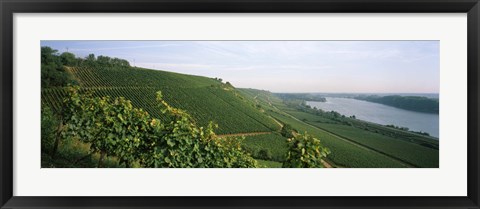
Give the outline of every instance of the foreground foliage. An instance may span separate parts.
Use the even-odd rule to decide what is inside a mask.
[[[123,97],[131,101],[134,107],[141,108],[156,118],[163,119],[164,114],[157,108],[155,93],[161,91],[164,99],[172,106],[186,111],[195,121],[197,125],[205,127],[212,121],[219,125],[216,134],[228,134],[272,131],[281,129],[279,125],[260,111],[249,101],[244,99],[233,89],[211,78],[178,74],[169,72],[130,67],[92,67],[85,66],[81,67],[67,67],[69,73],[77,80],[83,92],[87,89],[95,91],[94,96]],[[42,90],[42,99],[49,103],[55,111],[62,105],[62,100],[66,95],[65,88],[56,87]]]
[[[42,162],[47,167],[199,167],[247,167],[281,166],[287,149],[285,137],[293,137],[293,129],[289,126],[284,126],[265,113],[263,108],[270,103],[260,105],[247,99],[228,82],[223,82],[221,78],[215,79],[133,67],[125,60],[90,54],[84,58],[79,58],[69,52],[61,53],[48,47],[42,47]],[[246,139],[235,137],[220,137],[215,134],[252,133],[256,132],[271,133],[252,137]],[[261,166],[254,159],[264,159]],[[66,86],[70,84],[77,84],[82,87]]]
[[[91,153],[101,153],[98,166],[100,167],[105,156],[116,156],[126,167],[130,167],[133,163],[138,163],[143,167],[170,167],[193,168],[224,167],[258,167],[257,162],[242,150],[240,142],[236,139],[221,139],[214,134],[214,126],[212,122],[207,128],[197,127],[189,115],[183,111],[172,107],[162,99],[161,93],[157,92],[157,100],[162,111],[167,116],[165,120],[160,120],[152,117],[145,111],[133,107],[130,101],[121,97],[113,99],[109,97],[93,97],[91,93],[79,94],[79,87],[69,87],[68,96],[64,101],[62,116],[62,122],[59,128],[62,134],[57,140],[71,140],[75,138],[89,144]]]
[[[330,150],[322,145],[318,139],[306,133],[304,134],[297,134],[295,137],[288,139],[288,145],[289,149],[287,153],[286,159],[283,163],[283,167],[300,168],[313,168],[324,167],[322,163],[322,159],[327,157],[330,152]]]

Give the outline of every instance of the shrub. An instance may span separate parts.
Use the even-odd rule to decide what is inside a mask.
[[[281,135],[287,138],[291,138],[294,137],[293,133],[294,131],[290,124],[284,124],[282,127],[281,132],[280,130]]]
[[[270,151],[266,149],[261,149],[258,153],[258,157],[261,159],[266,160],[270,160],[272,159],[272,155]]]
[[[163,105],[163,113],[168,115],[169,121],[167,121],[164,132],[165,134],[161,139],[155,148],[155,160],[154,167],[201,168],[218,168],[233,167],[237,168],[250,167],[258,167],[257,162],[242,149],[240,141],[236,138],[218,138],[213,130],[218,126],[211,123],[205,128],[196,126],[190,116],[182,110],[172,107],[163,100],[161,92],[157,92],[157,101]]]
[[[41,146],[42,152],[47,153],[51,152],[52,147],[53,148],[56,130],[56,126],[57,127],[59,122],[49,107],[45,105],[42,105],[41,112]]]
[[[306,134],[298,134],[293,138],[288,139],[288,145],[289,149],[286,156],[286,159],[281,167],[298,168],[318,168],[324,167],[321,160],[327,156],[330,152],[328,148],[322,146],[319,139],[305,133]]]

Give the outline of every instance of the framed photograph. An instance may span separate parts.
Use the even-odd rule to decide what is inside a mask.
[[[286,208],[479,208],[478,82],[479,78],[479,0],[359,1],[355,0],[335,1],[194,1],[51,1],[1,1],[1,121],[0,208]]]

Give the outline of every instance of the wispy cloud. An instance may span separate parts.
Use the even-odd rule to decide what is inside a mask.
[[[235,71],[240,72],[251,71],[276,70],[276,72],[283,71],[302,71],[315,70],[332,69],[332,66],[319,66],[297,65],[228,65],[196,64],[174,63],[161,63],[157,62],[149,63],[141,62],[143,63],[137,63],[138,66],[151,67],[155,69],[163,70],[167,70],[172,69],[170,70],[189,69],[204,70],[206,69],[214,71],[221,71],[230,72]]]
[[[143,67],[211,77],[219,77],[241,87],[259,88],[272,91],[305,92],[376,92],[389,91],[418,93],[439,91],[439,41],[433,41],[43,41],[41,46],[51,46],[62,52],[69,46],[69,51],[82,57],[91,53],[123,58]]]
[[[225,66],[216,65],[200,64],[194,64],[174,63],[158,63],[152,62],[154,63],[140,62],[142,63],[137,63],[135,64],[139,66],[152,67],[152,66],[156,69],[207,69],[224,68]]]
[[[161,48],[165,47],[178,46],[178,44],[160,44],[156,45],[149,45],[131,46],[112,47],[96,48],[94,49],[97,51],[104,51],[117,50],[134,49],[138,49],[157,48]],[[90,48],[78,48],[72,47],[74,48],[69,48],[69,51],[75,52],[76,51],[92,51],[92,49]]]

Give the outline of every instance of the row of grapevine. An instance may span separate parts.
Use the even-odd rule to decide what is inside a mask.
[[[250,136],[246,136],[244,142],[244,148],[251,153],[254,158],[272,161],[283,162],[287,153],[288,149],[287,142],[287,138],[284,137],[277,133],[273,133],[269,134],[263,134]]]
[[[188,89],[176,89],[165,93],[167,101],[176,101],[179,108],[183,109],[190,113],[195,117],[199,117],[200,122],[214,121],[220,125],[219,133],[257,132],[272,131],[266,124],[273,123],[273,121],[261,115],[257,110],[253,113],[257,113],[257,117],[263,117],[267,119],[266,121],[260,121],[256,120],[244,112],[249,106],[245,104],[241,104],[238,99],[228,102],[213,94],[209,87],[204,88]],[[240,106],[232,106],[232,102],[240,103]],[[180,91],[183,93],[178,93]]]
[[[272,130],[279,130],[281,127],[270,118],[268,117],[262,117],[266,115],[262,114],[259,114],[259,112],[256,108],[249,105],[246,101],[240,102],[236,101],[238,100],[238,96],[233,93],[233,91],[229,91],[225,92],[224,90],[217,88],[210,88],[210,92],[211,92],[223,101],[231,105],[232,107],[237,109],[247,115],[254,120],[258,121],[258,122],[263,124]]]
[[[84,87],[121,86],[126,86],[130,87],[135,86],[166,87],[187,88],[208,86],[212,84],[218,84],[219,82],[213,79],[204,77],[178,74],[169,72],[144,69],[140,68],[126,68],[104,67],[100,68],[78,67],[69,68],[71,72],[77,79],[81,81],[80,84]]]
[[[63,105],[63,99],[65,98],[66,94],[65,88],[57,87],[56,88],[52,88],[44,89],[41,91],[41,99],[42,103],[49,105],[55,112],[59,112],[61,109]]]
[[[69,72],[71,72],[83,89],[91,89],[95,91],[95,95],[103,96],[107,95],[115,97],[121,96],[131,100],[134,106],[144,109],[154,116],[161,117],[159,110],[155,108],[153,104],[155,100],[150,93],[160,90],[164,93],[165,100],[175,107],[180,108],[188,112],[199,125],[206,126],[211,121],[219,124],[218,134],[225,134],[251,132],[261,132],[275,130],[280,128],[272,119],[261,113],[250,105],[233,96],[230,92],[224,91],[216,86],[222,86],[220,81],[213,79],[199,76],[185,75],[170,72],[150,70],[139,68],[114,68],[108,67],[100,68],[78,67],[69,67]]]
[[[194,120],[201,126],[206,126],[211,120],[219,125],[218,133],[223,134],[253,132],[263,132],[273,130],[274,125],[272,120],[260,114],[250,114],[244,111],[252,111],[248,105],[244,104],[240,104],[234,105],[230,102],[223,100],[211,92],[208,88],[188,89],[170,89],[172,88],[163,89],[165,100],[175,107],[182,109],[191,114]],[[163,90],[146,87],[139,88],[135,87],[99,87],[95,88],[82,88],[82,91],[93,91],[95,96],[124,97],[132,102],[133,105],[143,109],[156,117],[161,118],[162,114],[155,104],[155,99],[152,95],[158,90]],[[59,88],[50,88],[42,90],[42,101],[48,102],[54,110],[60,110],[62,100],[65,95],[65,89]]]
[[[331,154],[327,157],[338,166],[345,167],[372,168],[387,168],[394,167],[392,168],[407,167],[407,166],[398,161],[374,151],[360,147],[350,142],[339,139],[324,131],[314,127],[306,125],[302,122],[294,119],[286,115],[276,112],[270,112],[270,114],[278,120],[291,125],[295,129],[300,132],[305,132],[305,131],[314,136],[321,139],[323,144],[331,150]]]
[[[133,106],[130,101],[122,98],[97,97],[87,93],[81,93],[78,87],[68,87],[65,99],[63,101],[64,110],[61,114],[61,122],[58,129],[62,134],[56,137],[52,154],[54,158],[59,141],[69,141],[73,139],[78,139],[90,145],[91,153],[101,153],[98,165],[100,166],[105,155],[118,157],[119,162],[127,167],[137,163],[142,167],[208,168],[237,167],[258,167],[257,162],[242,150],[238,139],[222,139],[217,137],[213,130],[213,126],[209,125],[205,128],[200,128],[190,120],[190,116],[181,110],[172,107],[162,99],[161,92],[157,92],[156,100],[167,120],[160,120],[152,117],[146,112]]]
[[[405,141],[389,137],[383,136],[379,134],[359,129],[349,126],[337,124],[327,124],[315,123],[314,125],[333,132],[338,133],[343,137],[351,140],[376,150],[380,150],[385,153],[392,156],[403,160],[419,167],[438,167],[439,163],[438,158],[438,150],[419,145],[414,143],[410,143]]]

